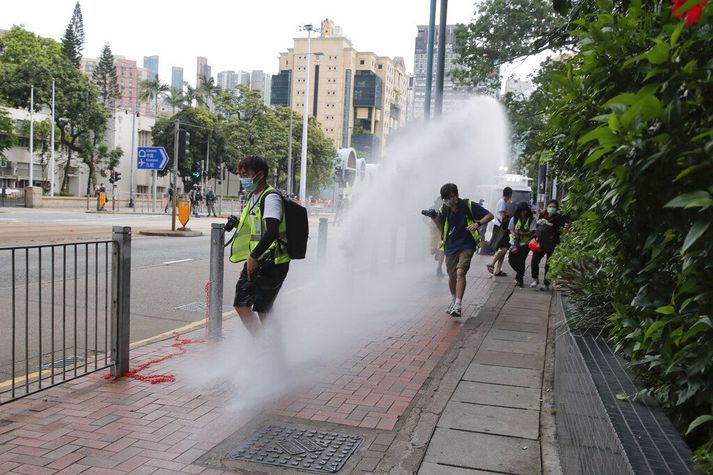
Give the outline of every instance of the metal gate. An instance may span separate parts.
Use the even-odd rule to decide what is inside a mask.
[[[128,370],[128,307],[130,287],[130,228],[114,227],[113,240],[9,247],[0,248],[0,405],[46,388],[111,366],[116,374]]]

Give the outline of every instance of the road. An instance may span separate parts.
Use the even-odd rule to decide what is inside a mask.
[[[40,365],[40,353],[44,364],[74,355],[90,364],[95,357],[102,361],[109,345],[107,329],[110,320],[111,274],[111,244],[81,244],[74,246],[71,239],[110,238],[112,225],[131,225],[132,229],[165,228],[170,227],[170,217],[159,215],[98,215],[75,211],[14,210],[0,214],[0,244],[12,241],[12,246],[41,244],[34,231],[37,227],[59,229],[51,235],[54,246],[54,282],[52,278],[52,248],[43,247],[41,267],[39,248],[15,248],[14,281],[12,250],[0,247],[0,382],[9,378],[15,360],[15,375],[35,371]],[[204,231],[204,236],[189,238],[132,236],[131,305],[131,342],[140,341],[205,318],[206,287],[209,270],[210,224],[223,219],[194,218],[188,226]],[[232,264],[227,259],[229,252],[226,248],[224,296],[224,311],[231,311],[235,283],[242,265]],[[295,291],[315,264],[314,260],[307,259],[292,267],[283,292]],[[7,224],[14,224],[12,238],[8,238]],[[18,242],[18,230],[23,228],[26,238]],[[316,239],[312,239],[309,246],[316,247]]]

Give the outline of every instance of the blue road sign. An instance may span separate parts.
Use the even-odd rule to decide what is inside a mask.
[[[163,170],[167,163],[169,158],[164,147],[139,147],[137,157],[137,169],[156,170]]]

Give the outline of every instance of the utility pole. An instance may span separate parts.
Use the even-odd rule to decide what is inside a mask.
[[[33,157],[34,135],[34,87],[32,84],[31,89],[31,93],[30,116],[30,133],[29,152],[30,156],[29,167],[29,186],[33,186],[33,175],[34,161]]]
[[[444,77],[445,73],[445,57],[447,41],[446,42],[447,26],[447,16],[448,0],[441,0],[438,49],[437,56],[437,73],[436,80],[435,103],[435,116],[438,117],[442,116],[443,101]]]
[[[50,170],[50,196],[54,196],[55,188],[55,80],[53,77],[52,82],[52,96],[51,119],[51,147]]]
[[[300,179],[300,201],[303,206],[307,207],[307,156],[308,134],[309,97],[310,79],[311,39],[311,32],[315,31],[313,25],[307,24],[302,27],[303,30],[308,32],[307,47],[306,78],[305,83],[302,140],[301,148]]]
[[[426,84],[425,87],[424,112],[424,117],[426,121],[429,121],[431,117],[431,103],[432,89],[433,67],[433,57],[435,38],[435,28],[436,6],[437,0],[431,0],[430,5],[429,23],[428,27],[427,48]]]
[[[293,122],[292,99],[292,70],[289,70],[289,93],[288,91],[289,124],[288,151],[288,159],[287,182],[287,192],[288,196],[291,196],[293,192],[293,158],[292,154],[293,138]]]
[[[172,207],[172,231],[176,231],[176,216],[177,196],[178,192],[177,187],[177,177],[178,157],[179,143],[178,145],[179,135],[179,126],[180,122],[178,120],[175,122],[174,135],[174,160],[172,173],[174,186],[173,198]]]
[[[134,109],[132,112],[132,129],[131,150],[130,181],[130,196],[129,205],[135,212],[134,193],[134,163],[136,159],[135,134],[136,136],[136,119],[138,112],[138,101],[135,102]]]
[[[204,170],[202,170],[202,175],[201,179],[203,184],[203,192],[204,198],[207,191],[207,187],[209,183],[208,175],[210,155],[210,135],[208,138],[206,155],[205,166]]]

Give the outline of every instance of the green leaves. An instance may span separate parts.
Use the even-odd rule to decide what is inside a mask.
[[[708,191],[700,190],[683,194],[673,199],[664,205],[667,208],[702,208],[706,209],[713,206],[713,196]]]
[[[700,426],[713,421],[713,415],[702,415],[693,420],[689,425],[686,434],[688,435]]]

